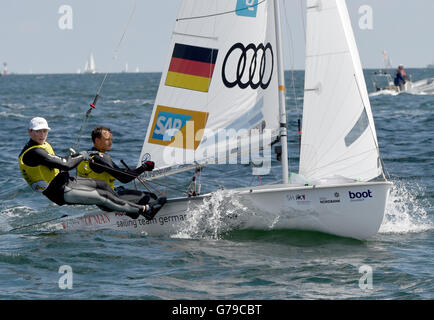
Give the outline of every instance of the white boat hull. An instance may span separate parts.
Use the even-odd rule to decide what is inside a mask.
[[[149,221],[141,217],[136,220],[131,219],[122,213],[112,212],[100,212],[93,214],[89,214],[76,218],[69,217],[62,220],[61,227],[66,230],[101,229],[106,228],[141,233],[153,236],[194,236],[200,233],[220,233],[232,230],[249,229],[266,230],[289,229],[324,232],[329,234],[358,239],[368,239],[377,233],[383,219],[391,182],[369,182],[327,186],[312,186],[270,185],[226,191],[219,191],[198,197],[172,199],[164,206],[153,220]]]
[[[394,86],[393,86],[376,91],[369,94],[369,98],[370,97],[381,95],[397,95],[401,93],[411,93],[413,89],[413,83],[410,81],[406,81],[406,82],[402,87]]]

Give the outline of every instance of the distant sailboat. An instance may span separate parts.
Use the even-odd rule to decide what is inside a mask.
[[[404,85],[400,86],[395,85],[394,80],[394,76],[392,76],[389,70],[393,68],[391,59],[390,58],[385,50],[383,50],[384,67],[384,71],[382,70],[376,71],[372,77],[372,82],[375,92],[370,93],[369,96],[371,97],[385,94],[388,95],[397,95],[404,92],[409,92],[412,90],[413,84],[411,80],[411,75],[408,75]]]
[[[95,62],[94,60],[93,53],[91,53],[90,56],[89,61],[86,61],[84,69],[84,73],[89,73],[93,74],[97,73],[96,68]]]
[[[128,61],[125,65],[125,69],[121,72],[125,73],[128,73]]]
[[[430,94],[434,94],[434,77],[424,79],[417,81],[413,82],[411,75],[407,74],[405,83],[400,86],[395,85],[394,78],[388,70],[392,68],[392,64],[390,59],[387,55],[386,51],[383,50],[384,62],[385,71],[381,70],[374,72],[372,79],[373,86],[375,90],[368,95],[371,97],[382,95],[390,95],[394,96],[402,93],[413,94],[423,94],[421,95]],[[434,61],[432,65],[428,65],[427,68],[434,68]]]
[[[3,64],[4,68],[2,74],[3,75],[8,75],[10,74],[7,68],[7,62],[4,62]]]
[[[392,67],[392,63],[390,57],[388,56],[386,51],[384,50],[383,49],[384,65],[385,69],[388,70],[386,69],[391,69]]]

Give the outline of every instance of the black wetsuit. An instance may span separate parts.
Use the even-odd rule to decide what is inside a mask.
[[[116,179],[122,183],[128,183],[136,178],[146,170],[145,167],[141,166],[137,168],[132,170],[130,169],[126,169],[118,167],[113,161],[110,155],[106,153],[102,153],[102,156],[99,154],[94,155],[92,158],[93,161],[89,161],[89,165],[92,170],[97,173],[101,173],[106,172],[113,176]],[[99,152],[94,146],[91,151]]]
[[[92,161],[89,161],[89,165],[90,169],[97,173],[107,172],[120,182],[125,184],[130,182],[137,178],[142,173],[147,170],[143,165],[139,167],[134,169],[125,168],[121,168],[114,163],[110,155],[104,152],[101,157],[101,154],[97,154],[92,157]],[[151,199],[157,199],[157,196],[153,193],[131,189],[127,189],[122,186],[115,188],[116,193],[123,199],[129,201],[143,205],[148,203]],[[95,147],[92,147],[91,151],[99,152]]]
[[[93,204],[105,209],[137,214],[145,209],[143,206],[121,199],[111,188],[105,181],[69,176],[68,171],[76,167],[80,162],[84,160],[82,155],[78,154],[66,157],[62,157],[50,155],[47,151],[41,148],[34,148],[26,153],[23,158],[23,162],[28,166],[35,166],[42,165],[51,168],[56,168],[62,171],[49,183],[47,188],[42,193],[52,201],[59,205],[70,204]],[[20,155],[24,153],[29,148],[39,143],[30,140],[23,149]]]

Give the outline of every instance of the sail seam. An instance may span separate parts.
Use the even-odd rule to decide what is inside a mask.
[[[336,52],[335,52],[319,54],[315,55],[306,55],[306,58],[320,57],[325,56],[334,55],[338,55],[350,53],[349,50],[344,51]]]
[[[320,5],[314,5],[316,6],[307,7],[306,9],[308,14],[309,13],[313,11],[313,9],[318,9],[315,11],[321,11],[321,12],[333,10],[337,9],[337,7],[322,8]]]
[[[218,39],[218,37],[204,36],[192,34],[182,33],[177,32],[173,32],[173,35],[187,36],[191,37],[207,39],[213,40],[217,41]]]

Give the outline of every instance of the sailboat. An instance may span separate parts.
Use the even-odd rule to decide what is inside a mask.
[[[381,95],[397,95],[403,92],[409,92],[412,88],[411,76],[409,75],[406,80],[406,83],[401,86],[396,86],[393,78],[389,71],[392,67],[392,62],[390,58],[385,50],[382,51],[384,63],[384,70],[379,70],[375,72],[372,77],[372,83],[375,91],[369,94],[370,97]]]
[[[0,72],[0,75],[5,75],[9,75],[10,73],[8,70],[7,66],[7,62],[4,62],[3,65],[4,69],[3,67],[3,71],[2,74]]]
[[[88,61],[86,61],[84,69],[84,73],[96,74],[95,73],[97,72],[96,69],[95,61],[93,55],[93,53],[91,53]]]
[[[181,4],[171,40],[168,56],[147,130],[139,161],[153,160],[158,168],[142,178],[148,181],[188,170],[196,170],[211,164],[227,163],[249,154],[249,161],[255,161],[253,155],[261,155],[264,164],[273,144],[280,141],[281,179],[278,183],[216,191],[200,195],[194,193],[187,197],[170,198],[153,220],[138,219],[133,220],[118,212],[99,212],[78,217],[61,219],[61,227],[67,230],[94,228],[110,228],[153,235],[173,236],[180,233],[186,226],[197,223],[197,219],[208,219],[215,210],[213,199],[223,194],[230,195],[225,200],[229,206],[235,201],[242,211],[219,212],[218,220],[225,223],[226,230],[241,229],[257,229],[261,230],[292,229],[314,231],[358,239],[368,239],[377,233],[382,222],[391,184],[384,175],[372,112],[358,52],[345,2],[344,0],[307,0],[305,82],[299,174],[289,174],[284,75],[279,1],[267,0],[183,0]],[[202,216],[193,215],[198,209]]]

